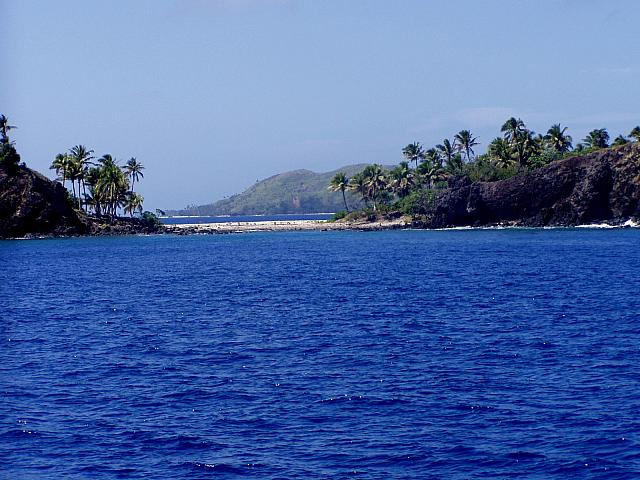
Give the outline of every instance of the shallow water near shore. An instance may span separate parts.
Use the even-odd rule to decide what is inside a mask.
[[[0,388],[0,478],[259,478],[617,478],[637,478],[640,473],[640,387],[639,229],[500,230],[252,233],[237,235],[86,238],[0,242]]]

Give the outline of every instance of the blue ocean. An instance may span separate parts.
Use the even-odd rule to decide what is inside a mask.
[[[0,479],[214,478],[353,478],[362,479],[573,478],[640,479],[640,230],[543,229],[503,230],[261,233],[180,237],[166,236],[0,241]]]

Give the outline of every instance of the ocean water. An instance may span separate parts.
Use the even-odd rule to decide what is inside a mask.
[[[249,215],[227,216],[191,216],[161,217],[160,219],[163,223],[168,225],[181,224],[224,223],[231,222],[250,222],[273,221],[311,220],[327,220],[333,217],[333,213],[318,213],[316,214],[286,214],[264,215]]]
[[[539,230],[342,232],[265,233],[182,237],[166,236],[9,241],[0,243],[0,479],[211,478],[449,478],[579,478],[640,479],[640,230]]]

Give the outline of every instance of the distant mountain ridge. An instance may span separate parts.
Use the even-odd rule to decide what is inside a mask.
[[[341,192],[333,192],[328,189],[328,185],[335,174],[342,171],[349,177],[362,170],[367,164],[357,164],[343,167],[329,172],[319,173],[304,169],[289,171],[269,177],[254,184],[243,192],[210,204],[189,207],[179,210],[166,210],[167,215],[195,215],[200,216],[233,215],[294,214],[321,213],[333,212],[344,210],[344,204]],[[362,202],[359,197],[347,192],[347,202],[350,208],[362,208]]]

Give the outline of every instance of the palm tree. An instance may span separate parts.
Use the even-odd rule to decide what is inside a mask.
[[[85,175],[84,182],[89,188],[90,194],[86,196],[86,205],[92,207],[96,215],[99,216],[102,214],[102,207],[103,199],[96,188],[100,179],[102,173],[100,167],[95,166],[88,169]]]
[[[402,161],[399,165],[390,172],[392,182],[391,185],[394,192],[401,198],[405,197],[415,185],[415,175],[411,170],[407,161]],[[426,162],[419,164],[421,169]]]
[[[522,169],[527,166],[529,159],[540,151],[540,147],[539,143],[534,136],[534,132],[527,129],[519,131],[513,139],[512,143],[512,147],[519,165]]]
[[[513,156],[511,147],[508,141],[501,137],[497,137],[489,144],[488,151],[489,155],[496,165],[501,168],[508,168],[513,162]]]
[[[137,161],[135,157],[132,157],[126,164],[124,168],[125,172],[129,177],[131,181],[131,191],[134,192],[134,186],[135,182],[139,181],[140,178],[144,178],[144,174],[141,172],[144,170],[144,166],[139,162]]]
[[[92,155],[94,152],[83,145],[75,145],[70,151],[71,156],[73,163],[77,164],[74,168],[75,177],[78,182],[78,196],[79,208],[82,209],[82,204],[80,194],[80,188],[82,182],[84,195],[86,196],[86,188],[83,183],[84,177],[89,165],[94,157]]]
[[[126,197],[124,208],[125,213],[129,213],[133,218],[134,213],[138,212],[142,212],[142,208],[144,199],[141,195],[137,194],[132,191]]]
[[[80,179],[82,175],[82,168],[80,163],[76,159],[69,155],[68,160],[69,162],[66,170],[67,178],[72,182],[73,197],[78,200],[78,208],[81,209],[80,190]],[[78,192],[76,196],[76,180],[78,183]]]
[[[93,190],[93,197],[97,199],[105,208],[105,213],[113,218],[117,215],[118,208],[124,204],[127,193],[129,189],[129,181],[125,173],[118,165],[115,159],[114,160],[108,153],[99,159],[100,166],[99,169],[99,177]]]
[[[637,126],[633,128],[629,135],[630,137],[634,138],[636,142],[640,142],[640,126]]]
[[[422,147],[419,142],[415,142],[408,145],[401,150],[404,156],[409,162],[414,161],[417,169],[418,162],[424,158],[424,151]]]
[[[472,133],[468,130],[461,130],[454,138],[457,145],[458,151],[464,152],[466,157],[467,162],[470,162],[472,154],[475,154],[473,147],[478,145],[477,138],[473,137]]]
[[[8,132],[13,129],[18,128],[8,124],[8,118],[4,114],[0,114],[0,143],[5,144],[11,143],[9,141]]]
[[[359,172],[350,179],[347,188],[352,191],[360,194],[366,206],[368,203],[368,199],[369,199],[366,181],[365,177],[363,172]]]
[[[437,166],[438,168],[442,168],[442,158],[437,148],[431,148],[426,150],[424,154],[424,161],[430,163],[434,166]]]
[[[605,128],[592,130],[583,141],[586,145],[588,147],[596,149],[603,148],[607,148],[609,145],[609,134]]]
[[[335,192],[340,191],[342,192],[343,199],[346,211],[349,212],[349,208],[346,199],[345,191],[348,187],[349,181],[345,173],[343,172],[338,172],[332,179],[328,188],[330,190]]]
[[[520,133],[526,130],[525,124],[522,120],[518,118],[511,117],[502,125],[501,130],[504,134],[505,138],[512,144]]]
[[[629,143],[629,141],[626,137],[621,134],[615,138],[612,144],[612,146],[619,146],[624,145]]]
[[[50,168],[51,169],[56,171],[56,174],[60,176],[62,180],[62,184],[66,189],[66,181],[69,177],[68,176],[68,171],[70,167],[71,160],[68,154],[57,154],[55,158],[52,162]]]
[[[381,166],[377,164],[369,165],[362,171],[369,197],[373,202],[373,208],[375,212],[377,209],[377,202],[384,191],[388,189],[388,183],[384,171]]]
[[[112,157],[112,155],[107,153],[102,156],[98,161],[102,166],[108,166],[117,165],[117,161]]]
[[[418,171],[421,179],[426,181],[427,187],[429,189],[433,188],[433,181],[441,178],[443,171],[441,165],[432,161],[427,160],[419,165]]]
[[[543,139],[556,151],[562,153],[569,151],[572,147],[572,137],[566,134],[567,127],[562,128],[560,124],[553,124],[549,129]]]
[[[453,155],[446,161],[445,170],[448,173],[452,175],[457,175],[463,172],[464,163],[462,157],[459,153],[454,155]]]
[[[440,152],[442,160],[443,158],[445,164],[450,163],[456,151],[455,139],[453,145],[448,139],[444,139],[442,144],[436,145],[436,149]]]

